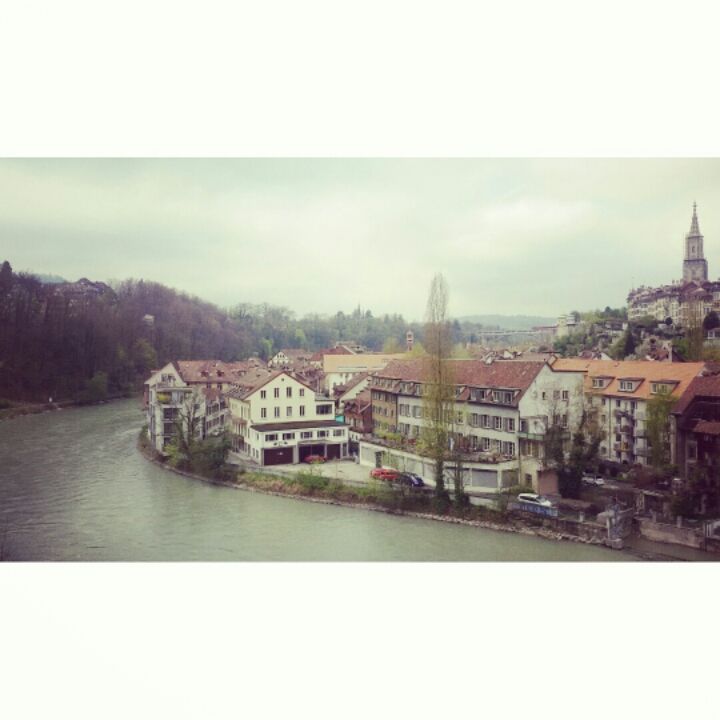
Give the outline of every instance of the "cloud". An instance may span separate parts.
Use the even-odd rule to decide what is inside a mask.
[[[103,279],[134,276],[154,279],[224,305],[245,301],[281,303],[299,312],[332,313],[361,304],[377,313],[400,312],[410,319],[422,317],[431,276],[440,270],[448,276],[453,314],[496,313],[557,314],[571,309],[622,304],[631,285],[669,281],[680,274],[682,237],[689,224],[692,200],[697,198],[712,277],[720,266],[720,219],[711,202],[720,190],[720,162],[709,160],[274,160],[12,160],[0,161],[0,237],[4,254],[18,268]]]

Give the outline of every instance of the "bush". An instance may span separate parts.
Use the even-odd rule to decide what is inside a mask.
[[[688,518],[695,516],[695,505],[693,496],[689,493],[683,493],[683,494],[675,496],[671,502],[670,509],[673,516],[676,517],[680,516]]]
[[[0,399],[0,410],[5,409],[7,409],[11,407],[11,402],[5,399]]]
[[[82,404],[89,404],[99,402],[106,399],[108,394],[108,375],[104,372],[96,372],[90,380],[86,382],[84,389],[77,394],[76,401]]]
[[[296,479],[299,485],[305,489],[312,492],[327,489],[330,482],[328,479],[321,476],[310,471],[304,471],[297,474]]]

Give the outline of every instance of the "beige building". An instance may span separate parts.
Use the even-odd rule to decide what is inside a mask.
[[[648,464],[649,452],[647,428],[647,405],[652,398],[667,393],[678,400],[695,377],[699,376],[705,367],[705,363],[668,363],[645,361],[608,361],[568,358],[556,360],[552,368],[557,372],[583,373],[584,379],[584,391],[593,422],[605,436],[600,448],[600,459],[623,464]]]
[[[323,355],[323,370],[325,374],[325,389],[331,395],[335,387],[346,384],[356,376],[363,373],[370,373],[382,369],[392,360],[403,358],[405,354],[363,353],[365,354],[329,355]]]

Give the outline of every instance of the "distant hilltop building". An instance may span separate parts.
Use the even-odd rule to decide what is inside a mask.
[[[631,290],[628,296],[628,318],[632,321],[648,315],[660,321],[671,320],[674,325],[687,325],[691,314],[701,320],[712,311],[720,312],[720,281],[709,281],[708,264],[704,254],[704,238],[700,231],[696,203],[694,203],[690,229],[684,240],[684,255],[681,281],[655,288],[643,287]]]
[[[697,203],[694,203],[690,230],[685,237],[685,252],[683,264],[683,281],[687,283],[690,282],[707,282],[708,278],[708,268],[707,261],[704,256],[703,242],[704,238],[699,229],[699,225],[697,215]]]

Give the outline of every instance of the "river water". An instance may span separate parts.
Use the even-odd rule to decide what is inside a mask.
[[[485,560],[612,561],[633,559],[633,555],[581,544],[555,542],[526,536],[402,517],[356,509],[317,504],[204,484],[161,469],[146,460],[136,449],[136,437],[144,419],[137,400],[125,400],[92,407],[67,409],[0,422],[0,538],[4,560],[135,561],[246,560],[342,560],[481,561]]]

